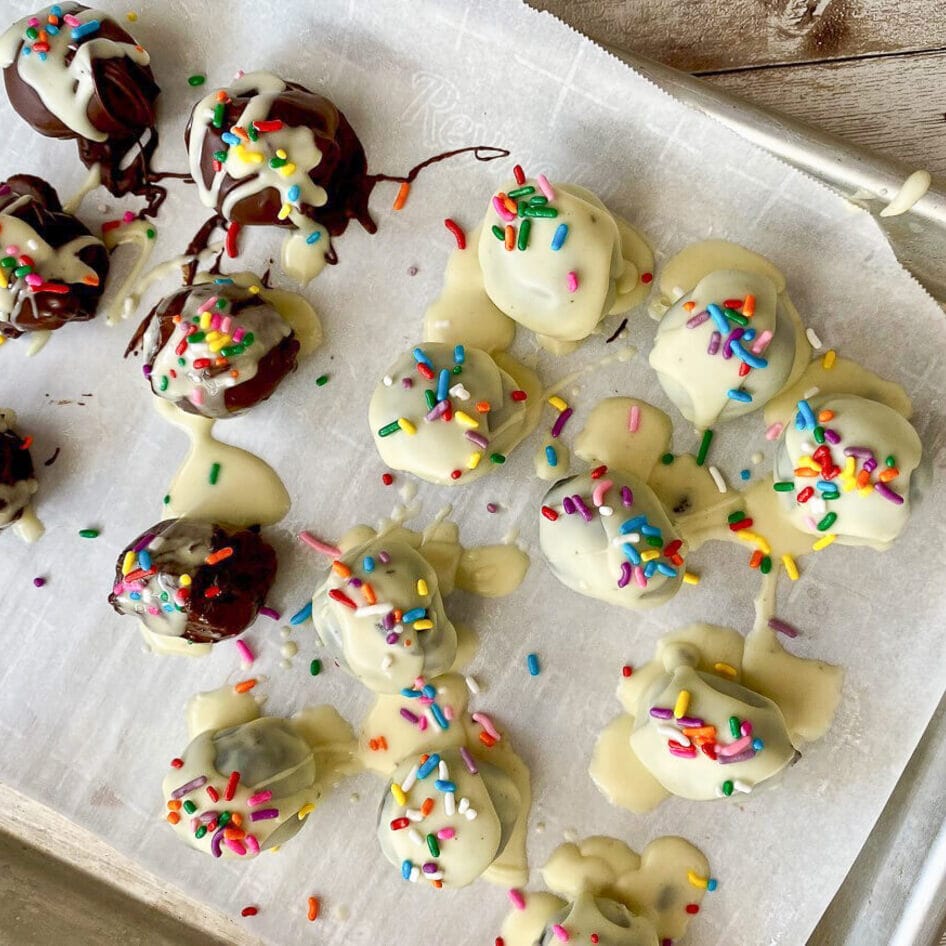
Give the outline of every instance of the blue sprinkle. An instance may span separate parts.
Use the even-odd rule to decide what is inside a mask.
[[[820,492],[833,491],[837,488],[835,484],[830,481],[822,480],[818,480],[816,483],[816,487]]]
[[[362,565],[363,569],[366,573],[370,573],[374,571],[375,567],[375,562],[374,558],[370,556],[366,556],[363,560]]]
[[[557,455],[555,449],[552,445],[546,445],[545,452],[547,462],[550,467],[556,467],[558,462]]]
[[[71,36],[73,40],[78,40],[97,31],[100,27],[100,22],[97,20],[91,20],[71,30]]]
[[[136,601],[141,599],[141,593],[138,591],[134,591],[129,593],[129,598]]]
[[[560,250],[566,239],[568,231],[568,224],[562,223],[557,227],[551,243],[551,248],[554,252]]]
[[[231,132],[224,132],[221,136],[222,140],[226,143],[230,145],[238,145],[241,143],[241,139],[236,135]]]
[[[439,791],[445,793],[456,793],[456,785],[453,781],[437,779],[434,783],[434,787]]]
[[[647,524],[647,517],[642,515],[625,521],[620,527],[619,530],[620,534],[627,534],[636,531],[646,524]]]
[[[435,753],[428,758],[429,759],[418,768],[417,775],[418,779],[425,779],[438,767],[441,760],[439,755]]]
[[[729,324],[721,308],[716,303],[709,303],[706,308],[719,331],[723,334],[727,334],[730,330]]]
[[[418,698],[423,695],[421,690],[414,689],[407,687],[409,688],[403,688],[400,690],[400,694],[405,697],[411,699]]]
[[[439,402],[447,400],[449,391],[450,373],[447,369],[442,369],[439,375],[437,393],[437,401]]]
[[[758,369],[765,368],[769,365],[767,360],[749,352],[743,347],[739,341],[733,341],[730,346],[734,354],[741,360],[753,368]]]
[[[730,389],[726,392],[728,398],[744,403],[748,403],[753,400],[752,395],[745,391],[740,389]]]
[[[306,239],[306,243],[310,245],[318,242],[321,238],[322,234],[320,230],[314,230]]]
[[[404,880],[409,880],[410,878],[413,867],[413,863],[409,860],[404,860],[401,865],[401,874]]]
[[[47,53],[45,52],[39,52],[38,54],[38,58],[42,61],[46,61],[47,59]]]
[[[169,613],[173,612],[174,608],[172,605],[168,604],[163,604],[162,608],[165,612]]]
[[[215,284],[228,285],[233,283],[233,279],[229,277],[217,277],[213,280]]]
[[[419,347],[413,348],[413,356],[416,362],[424,364],[431,368],[433,367],[431,361],[424,351]]]
[[[706,891],[712,892],[716,890],[718,886],[718,881],[714,878],[710,878],[707,883]]]
[[[293,202],[299,199],[301,192],[299,185],[292,185],[289,189],[287,193],[288,200]]]
[[[139,565],[142,569],[149,570],[152,565],[152,561],[150,553],[145,548],[138,553],[138,561]]]
[[[50,9],[50,13],[54,16],[58,17],[62,15],[62,7],[58,4],[54,4]]]
[[[427,612],[425,608],[414,608],[404,613],[402,617],[402,623],[405,624],[411,623],[415,621],[420,620],[426,616]]]
[[[437,693],[436,688],[429,684],[426,684],[422,689],[422,694],[426,697],[431,699],[435,698]]]
[[[757,752],[761,751],[764,747],[764,743],[763,740],[757,738],[752,741],[752,748]]]
[[[438,726],[441,730],[445,730],[449,728],[449,724],[440,707],[435,703],[430,704],[430,712]]]
[[[656,562],[656,571],[669,578],[676,578],[678,574],[677,570],[671,566],[661,562]]]
[[[30,46],[23,46],[21,53],[24,56],[28,56],[31,54],[32,50]]]
[[[305,605],[290,618],[290,624],[294,626],[301,624],[311,617],[313,605],[311,601],[310,601]]]
[[[456,345],[454,351],[454,359],[455,363],[459,364],[463,364],[465,361],[465,349],[463,345]]]
[[[743,333],[741,340],[744,341],[749,342],[755,339],[756,335],[755,329],[750,328],[746,328]]]
[[[640,531],[643,535],[652,536],[660,536],[661,532],[659,528],[648,524],[640,526]]]
[[[740,477],[743,481],[747,481],[751,478],[751,473],[749,469],[744,469],[740,471]]]
[[[800,413],[806,426],[812,429],[817,426],[817,422],[811,407],[807,400],[800,400],[797,405]]]
[[[538,676],[540,672],[538,657],[534,652],[527,655],[527,666],[530,676]]]
[[[622,544],[622,549],[625,555],[631,563],[633,565],[639,565],[641,562],[641,557],[635,548],[629,543]]]
[[[54,36],[58,34],[60,30],[58,26],[54,25],[47,25],[46,29],[49,34]]]
[[[657,567],[657,562],[652,560],[646,563],[643,570],[645,578],[650,579],[656,573]]]

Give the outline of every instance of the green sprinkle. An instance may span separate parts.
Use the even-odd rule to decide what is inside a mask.
[[[740,313],[730,308],[724,308],[723,311],[727,318],[741,326],[745,326],[749,324],[749,319]]]
[[[163,498],[162,502],[165,506],[166,505],[170,504],[171,498],[170,494],[166,494]]]
[[[205,75],[201,74],[195,74],[188,77],[188,84],[193,87],[197,87],[202,85],[205,83],[206,79]]]
[[[825,437],[824,428],[821,426],[816,426],[813,431],[813,435],[816,443],[821,444],[825,443]]]
[[[223,120],[225,113],[225,107],[224,103],[220,102],[215,105],[213,116],[212,123],[215,128],[222,128]]]
[[[432,833],[428,833],[426,837],[427,845],[431,855],[436,858],[440,856],[440,849],[437,837]]]
[[[213,151],[213,156],[217,161],[221,163],[225,163],[228,155],[226,151]]]
[[[184,811],[188,814],[193,814],[197,809],[196,805],[193,801],[189,800],[184,801],[182,806]]]
[[[773,490],[780,492],[787,492],[794,491],[795,487],[794,483],[790,481],[781,481],[773,483]]]
[[[14,274],[17,278],[21,278],[32,273],[32,268],[28,265],[22,265],[14,269]]]
[[[530,199],[529,204],[535,206],[544,206],[548,204],[548,198],[543,195],[536,195]]]
[[[313,659],[310,664],[309,669],[310,675],[314,676],[318,676],[320,674],[322,667],[321,660],[317,659]]]
[[[154,239],[156,235],[156,231],[152,228],[148,228],[146,231],[146,235],[148,239]]]
[[[827,513],[817,525],[817,530],[823,532],[827,530],[833,525],[837,518],[837,513],[832,511]]]
[[[90,539],[97,538],[100,534],[100,530],[93,528],[86,528],[79,530],[79,536],[83,538]]]
[[[15,266],[16,262],[15,258],[11,256],[6,256],[0,260],[0,265],[4,268],[10,268]]]
[[[166,591],[161,593],[160,598],[162,601],[167,602],[169,599],[169,595]]]
[[[455,365],[451,370],[451,374],[458,375],[462,374],[462,365]]]
[[[247,133],[250,140],[256,142],[259,138],[259,132],[251,122],[247,130]]]
[[[746,516],[744,511],[740,510],[735,512],[734,512],[727,517],[728,524],[733,524],[742,521]]]
[[[771,570],[772,566],[772,561],[770,556],[764,556],[761,561],[760,566],[760,570],[762,574],[769,574]]]
[[[885,464],[888,468],[892,468],[896,466],[896,458],[892,455],[890,455],[885,458]]]
[[[840,493],[836,490],[822,493],[821,498],[826,501],[836,500],[840,498]]]
[[[244,348],[240,345],[233,346],[227,346],[221,349],[220,353],[223,357],[228,358],[234,357],[243,353]]]
[[[253,344],[255,340],[255,335],[251,332],[247,332],[241,341],[240,345],[241,344],[244,350]]]
[[[27,37],[32,40],[37,40],[39,33],[35,27],[30,27],[25,31]]]
[[[697,465],[701,466],[704,465],[714,433],[712,429],[708,429],[704,431],[698,452],[696,460]]]
[[[727,779],[722,785],[722,791],[724,796],[728,797],[732,795],[734,788],[733,782]]]
[[[490,460],[495,464],[503,464],[506,462],[506,458],[503,454],[499,453],[492,453],[490,456]]]
[[[491,226],[491,231],[496,238],[501,241],[504,241],[505,237],[504,230],[500,227],[496,225]]]
[[[228,811],[223,811],[218,818],[218,826],[222,827],[229,823],[232,817],[232,813]]]
[[[378,435],[382,437],[388,436],[400,430],[400,427],[398,421],[394,421],[378,429]]]
[[[167,375],[162,375],[159,384],[159,391],[166,391],[169,385],[169,379]]]
[[[517,246],[520,251],[526,250],[528,246],[529,238],[531,227],[531,221],[525,218],[520,225],[517,243]]]
[[[507,192],[507,196],[514,199],[535,194],[535,187],[530,185],[525,185],[509,191]]]
[[[740,727],[740,722],[737,716],[731,716],[729,719],[729,726],[731,735],[735,738],[739,738],[741,734]]]
[[[186,359],[183,357],[179,357],[178,360],[178,364],[181,368],[186,366]]]
[[[326,374],[324,374],[319,376],[316,380],[316,385],[320,387],[326,385],[330,377]]]
[[[189,345],[197,344],[204,341],[206,337],[206,333],[202,331],[199,331],[187,336],[186,340]]]
[[[522,212],[523,217],[544,218],[554,218],[558,216],[558,211],[554,208],[546,206],[537,206],[527,205]]]
[[[427,405],[428,411],[432,410],[436,405],[436,396],[433,390],[428,388],[424,392],[425,400]]]
[[[273,157],[269,162],[269,166],[273,169],[277,169],[284,166],[288,163],[288,159],[284,159],[276,157]]]
[[[209,474],[209,481],[210,485],[216,485],[219,476],[220,470],[220,463],[212,463]]]
[[[220,297],[215,304],[215,308],[222,311],[226,308],[228,304],[228,300],[224,297]]]
[[[650,546],[654,548],[660,548],[663,544],[663,539],[659,536],[646,536],[646,543]]]
[[[206,835],[207,831],[207,826],[202,824],[197,829],[195,833],[195,838],[200,839]]]
[[[674,462],[675,458],[673,453],[668,452],[661,456],[661,464],[669,466]]]

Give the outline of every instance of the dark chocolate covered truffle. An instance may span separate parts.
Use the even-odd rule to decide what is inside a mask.
[[[104,245],[74,216],[63,211],[56,191],[41,179],[27,175],[15,175],[0,185],[0,335],[16,337],[26,332],[56,330],[67,322],[89,320],[95,315],[109,268],[109,257]]]
[[[38,485],[34,475],[34,468],[29,449],[29,441],[21,436],[14,427],[15,418],[12,412],[0,410],[0,531],[19,520],[30,503]]]
[[[170,519],[154,525],[130,544],[118,558],[115,581],[109,601],[117,613],[137,616],[148,631],[155,635],[200,643],[214,643],[240,634],[254,621],[275,578],[277,563],[274,549],[254,530],[238,529],[202,520]]]
[[[115,195],[145,190],[150,174],[148,164],[158,143],[155,127],[155,103],[159,90],[149,65],[150,56],[111,15],[69,1],[43,9],[14,23],[0,38],[0,62],[12,107],[31,127],[47,137],[77,140],[80,158],[86,167],[100,166],[101,182]]]

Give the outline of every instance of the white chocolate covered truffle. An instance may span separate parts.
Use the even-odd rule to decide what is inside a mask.
[[[919,436],[906,418],[885,404],[855,395],[840,394],[800,401],[794,423],[787,425],[775,456],[775,488],[785,496],[785,508],[792,525],[805,532],[850,545],[867,545],[881,550],[890,545],[903,531],[910,516],[910,479],[921,458],[922,448]]]
[[[394,693],[411,686],[418,677],[439,675],[450,669],[457,655],[457,633],[444,610],[436,571],[418,551],[402,542],[379,537],[353,549],[334,562],[331,572],[313,596],[312,619],[321,641],[335,659],[366,686],[378,692]]]
[[[661,502],[643,481],[630,474],[600,468],[592,472],[574,476],[559,482],[546,494],[542,507],[539,533],[541,548],[553,573],[566,586],[580,593],[631,609],[649,608],[669,600],[679,589],[684,575],[686,549]]]

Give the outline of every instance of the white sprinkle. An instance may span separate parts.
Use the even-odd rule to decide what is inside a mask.
[[[393,656],[389,654],[382,659],[381,666],[382,671],[387,672],[392,666],[394,662]]]
[[[750,459],[753,464],[757,465],[762,462],[764,458],[764,454],[758,451],[753,453]]]
[[[422,834],[415,828],[412,827],[408,829],[408,836],[411,841],[417,845],[422,847],[426,847],[426,843]]]
[[[461,382],[450,388],[449,391],[450,395],[464,401],[470,399],[470,394]]]
[[[405,811],[405,815],[410,821],[415,822],[419,822],[423,820],[424,816],[420,810],[406,809]]]
[[[469,809],[470,803],[469,799],[465,796],[460,799],[458,805],[458,809],[459,813],[464,814]]]
[[[431,327],[439,329],[445,329],[449,328],[451,324],[450,320],[439,320],[431,323]]]
[[[599,514],[604,517],[609,517],[613,515],[613,507],[606,505],[601,505],[598,509]]]
[[[356,609],[354,613],[355,617],[364,617],[383,616],[391,612],[393,608],[390,604],[383,603],[373,605],[360,607]]]
[[[718,490],[721,494],[725,494],[727,491],[727,486],[723,477],[718,468],[714,466],[710,466],[708,469],[711,476]]]
[[[476,695],[480,693],[481,689],[479,684],[473,676],[467,675],[465,679],[466,684],[471,694]]]
[[[806,441],[801,444],[801,448],[803,453],[810,454],[814,452],[815,446],[810,442]]]
[[[413,866],[411,870],[409,879],[411,883],[417,883],[420,878],[420,870],[417,866]]]
[[[679,730],[674,727],[664,723],[657,725],[656,729],[659,735],[665,738],[674,740],[685,747],[689,747],[691,743],[688,737]]]
[[[820,388],[816,386],[811,388],[803,394],[803,399],[807,400],[814,397],[819,394]]]
[[[449,792],[444,795],[443,801],[445,814],[449,817],[451,817],[455,814],[456,806],[455,793]]]
[[[432,881],[437,880],[441,880],[444,875],[442,871],[437,871],[430,873],[424,873],[424,879]]]
[[[744,793],[751,793],[752,789],[752,785],[744,781],[740,780],[734,780],[733,785],[734,789]]]
[[[393,383],[393,378],[389,375],[385,375],[383,378],[383,384],[386,386],[391,386]]]
[[[812,348],[817,350],[822,347],[822,343],[819,337],[813,328],[810,327],[806,329],[806,336]]]
[[[615,547],[621,547],[626,544],[631,543],[638,543],[641,539],[641,533],[632,532],[625,535],[620,535],[616,536],[611,539],[611,545]]]
[[[405,794],[410,791],[416,782],[418,771],[418,766],[414,765],[401,784],[401,789]]]
[[[475,819],[477,816],[477,811],[472,808],[468,808],[465,813],[465,816],[468,821],[476,820]]]
[[[810,501],[809,507],[816,517],[823,516],[827,510],[826,501],[820,498],[815,498]]]
[[[449,780],[449,772],[447,764],[444,760],[441,760],[438,765],[438,769],[439,779],[445,781]]]

